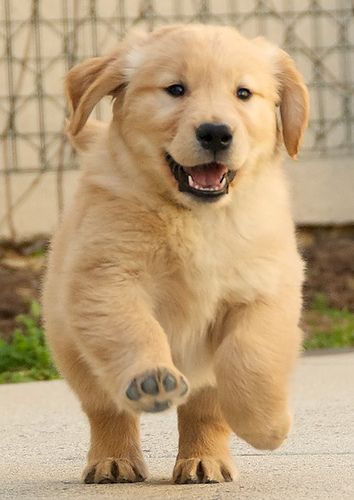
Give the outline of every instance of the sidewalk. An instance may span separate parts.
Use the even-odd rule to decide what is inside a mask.
[[[68,499],[105,498],[184,499],[205,499],[209,500],[228,499],[276,500],[327,499],[354,499],[354,352],[341,354],[306,356],[301,360],[295,377],[293,406],[295,414],[294,428],[287,444],[272,454],[259,452],[235,438],[232,442],[233,453],[240,473],[239,482],[208,485],[171,485],[170,480],[176,453],[177,437],[175,414],[147,415],[142,418],[143,448],[150,471],[149,482],[130,485],[82,485],[79,481],[88,445],[88,426],[77,401],[62,381],[32,383],[0,386],[0,499]]]

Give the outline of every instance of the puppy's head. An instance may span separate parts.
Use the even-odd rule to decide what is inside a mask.
[[[142,176],[149,176],[158,190],[168,192],[172,198],[185,205],[231,199],[230,193],[237,190],[237,177],[274,157],[281,136],[277,126],[277,107],[280,109],[283,141],[290,156],[295,158],[307,123],[308,113],[308,94],[301,76],[286,53],[260,38],[248,41],[232,28],[194,25],[163,27],[152,33],[129,38],[121,44],[116,53],[109,56],[91,59],[73,68],[67,76],[67,91],[72,107],[72,115],[68,133],[74,136],[80,132],[97,102],[106,94],[114,97],[111,139],[114,144],[114,134],[119,135],[133,160],[134,168],[138,167]]]

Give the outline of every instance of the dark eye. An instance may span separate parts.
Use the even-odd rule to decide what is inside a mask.
[[[239,89],[238,87],[236,94],[239,99],[244,100],[248,100],[252,96],[252,92],[249,89],[241,87]]]
[[[181,84],[175,84],[171,85],[165,89],[167,93],[174,97],[180,97],[184,95],[185,93],[185,87]]]

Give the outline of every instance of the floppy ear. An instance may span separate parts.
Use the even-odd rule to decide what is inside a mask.
[[[114,91],[125,82],[122,72],[118,54],[110,56],[91,58],[72,68],[69,72],[66,78],[66,88],[68,97],[71,104],[72,112],[71,118],[69,123],[68,132],[74,136],[82,129],[94,107],[98,103],[100,99],[106,95],[114,95]]]
[[[302,76],[296,68],[294,62],[287,53],[271,43],[262,37],[257,37],[252,41],[265,51],[266,55],[270,60],[275,76],[278,81],[278,89],[280,100],[280,111],[282,126],[283,140],[289,155],[295,159],[301,143],[304,132],[308,123],[309,107],[309,97],[307,89]]]
[[[303,135],[308,123],[309,107],[309,95],[303,79],[301,75],[297,70],[293,61],[285,52],[279,49],[277,64],[277,74],[280,84],[280,112],[282,124],[283,139],[289,155],[295,159],[302,141]]]

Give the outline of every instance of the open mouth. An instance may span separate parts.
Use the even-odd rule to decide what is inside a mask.
[[[216,162],[212,162],[191,167],[184,167],[176,162],[167,152],[165,157],[171,171],[178,183],[179,191],[183,192],[187,192],[192,194],[207,201],[215,201],[222,196],[228,193],[230,183],[236,175],[235,171],[230,169],[224,164]]]

